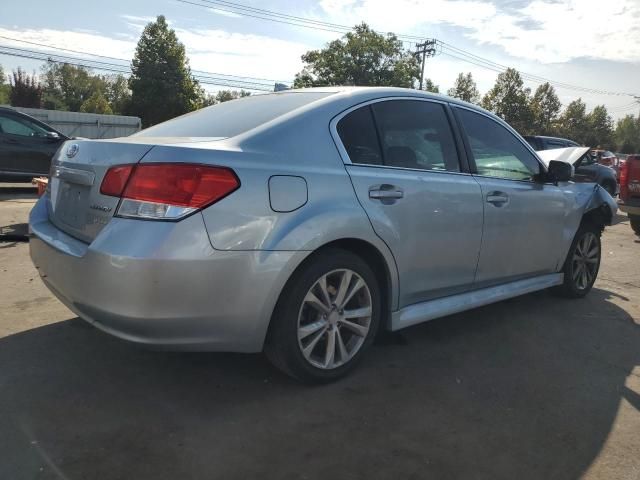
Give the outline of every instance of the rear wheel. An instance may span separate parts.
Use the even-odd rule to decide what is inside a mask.
[[[640,215],[628,215],[629,217],[632,230],[638,235],[640,235]]]
[[[580,226],[575,236],[566,259],[563,270],[564,276],[564,280],[563,284],[555,288],[556,292],[564,296],[572,298],[580,298],[585,296],[591,289],[596,279],[599,269],[601,254],[600,229],[592,224],[585,223]]]
[[[333,381],[343,376],[352,369],[372,342],[378,327],[381,308],[379,287],[375,275],[371,269],[361,258],[342,250],[333,249],[321,252],[310,259],[290,280],[284,290],[274,313],[265,352],[272,363],[286,373],[303,381],[318,383]]]

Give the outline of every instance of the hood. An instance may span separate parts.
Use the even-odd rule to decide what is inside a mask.
[[[562,161],[573,165],[585,155],[590,149],[589,147],[569,147],[565,148],[538,151],[536,152],[541,160],[548,166],[550,161],[554,160],[558,161]]]

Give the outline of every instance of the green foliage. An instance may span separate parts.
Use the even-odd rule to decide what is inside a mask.
[[[226,90],[219,90],[215,96],[215,103],[220,103],[240,98],[252,95],[250,92],[243,90],[238,91]]]
[[[544,83],[537,88],[530,102],[530,108],[532,116],[532,131],[537,135],[555,135],[557,128],[556,123],[558,119],[562,106],[553,86],[548,83]]]
[[[10,94],[10,86],[7,82],[7,77],[1,64],[0,66],[0,104],[8,104],[10,100],[9,96]]]
[[[615,145],[620,152],[625,153],[640,153],[640,114],[637,118],[633,115],[626,115],[625,117],[617,121],[616,128],[614,134]]]
[[[145,126],[153,125],[198,108],[204,95],[198,82],[192,77],[184,45],[178,41],[175,31],[169,27],[164,16],[158,16],[156,21],[146,25],[138,43],[132,65],[132,74],[129,80],[129,87],[131,91],[131,111],[141,117]]]
[[[382,35],[377,33],[366,24],[356,25],[353,31],[346,34],[340,39],[328,43],[324,49],[308,51],[301,57],[305,65],[302,71],[295,76],[294,88],[333,85],[382,86],[412,87],[419,76],[420,72],[418,60],[410,52],[403,49],[403,43],[393,34]]]
[[[528,134],[531,130],[531,122],[532,116],[529,104],[530,89],[524,87],[523,81],[518,71],[509,67],[505,72],[500,73],[494,86],[484,97],[481,104],[484,108],[493,112],[502,118],[521,134]]]
[[[104,92],[106,85],[104,80],[99,76],[93,75],[85,68],[68,64],[50,63],[45,66],[41,75],[44,87],[44,104],[45,108],[62,110],[79,111],[82,104],[89,98],[97,92]]]
[[[559,123],[558,134],[564,137],[575,141],[581,144],[585,144],[587,139],[588,121],[586,111],[586,104],[579,98],[569,103],[559,119]]]
[[[430,78],[426,78],[424,81],[423,90],[428,92],[435,93],[440,93],[439,85],[436,85]]]
[[[10,92],[9,94],[11,106],[34,108],[41,108],[43,90],[35,74],[29,75],[19,67],[13,71],[10,81]]]
[[[587,120],[588,128],[585,137],[584,144],[588,146],[599,146],[603,148],[613,148],[613,122],[604,105],[598,105],[587,116]]]
[[[117,75],[105,76],[101,77],[105,83],[104,95],[109,104],[110,108],[114,114],[125,115],[130,113],[131,93],[128,86],[128,79],[121,74]]]
[[[465,75],[464,73],[460,73],[456,79],[454,86],[447,91],[447,95],[471,103],[480,103],[480,94],[470,72]]]
[[[113,114],[112,110],[107,99],[103,95],[101,92],[97,91],[82,103],[80,108],[80,112],[88,113],[107,114]]]

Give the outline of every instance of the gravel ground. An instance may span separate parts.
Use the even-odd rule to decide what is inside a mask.
[[[335,384],[312,388],[299,385],[273,370],[261,355],[204,354],[154,352],[111,338],[76,318],[44,288],[29,260],[27,242],[1,242],[0,250],[0,479],[188,479],[192,478],[375,479],[473,478],[478,479],[640,479],[640,239],[632,234],[627,218],[621,215],[603,237],[604,252],[600,276],[592,293],[584,300],[568,301],[540,292],[426,323],[406,330],[375,346],[356,373]],[[33,202],[33,190],[15,187],[0,189],[0,227],[23,223]]]

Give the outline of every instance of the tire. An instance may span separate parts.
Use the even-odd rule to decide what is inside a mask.
[[[601,229],[594,225],[589,223],[583,223],[577,231],[566,258],[562,273],[564,273],[564,279],[563,284],[553,289],[554,292],[568,298],[581,298],[587,295],[591,289],[597,277],[599,269],[601,257],[601,243],[600,239]]]
[[[631,227],[634,232],[636,235],[640,235],[640,215],[628,215],[630,222]]]
[[[609,196],[615,197],[616,187],[616,185],[611,182],[607,181],[605,181],[601,186],[611,195]]]
[[[307,383],[327,383],[341,378],[354,368],[374,340],[379,326],[381,314],[381,293],[375,274],[365,261],[352,253],[339,249],[328,249],[313,255],[294,273],[285,286],[274,311],[264,352],[275,366],[290,376]],[[358,317],[345,317],[356,312],[366,314]],[[341,303],[340,296],[347,301]]]

